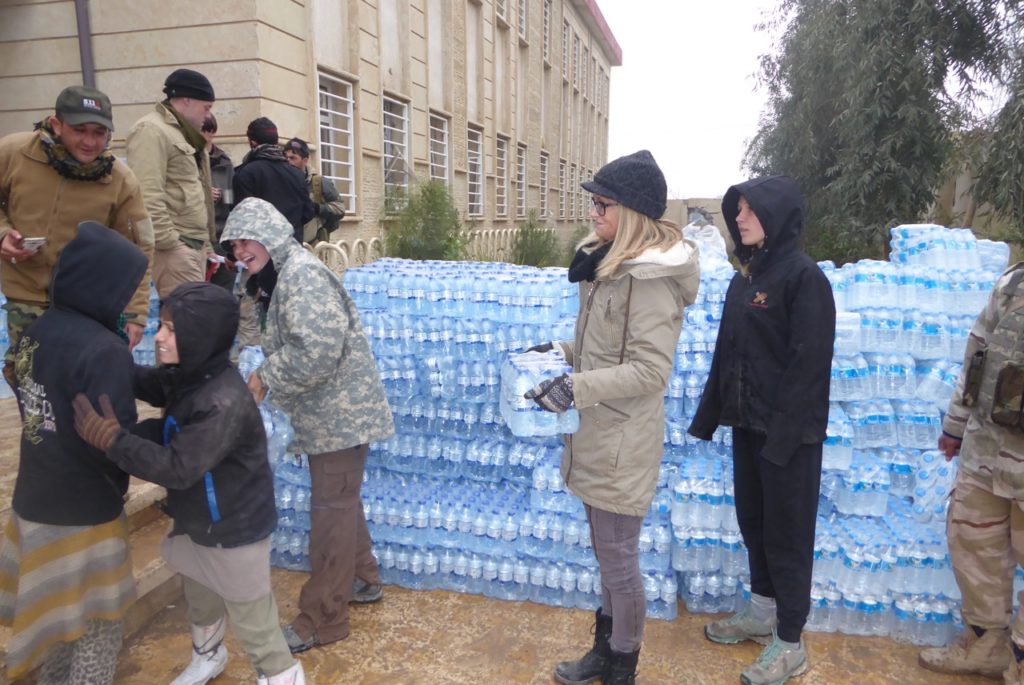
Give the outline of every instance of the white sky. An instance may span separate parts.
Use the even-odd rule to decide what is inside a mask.
[[[756,132],[765,99],[764,91],[756,91],[759,56],[771,48],[771,36],[754,28],[776,4],[774,0],[596,0],[623,52],[623,66],[611,69],[609,160],[645,148],[651,150],[666,176],[670,198],[720,197],[730,185],[746,179],[740,165],[748,142]]]

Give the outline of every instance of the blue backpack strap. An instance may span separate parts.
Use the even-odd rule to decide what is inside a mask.
[[[212,473],[208,472],[204,475],[204,481],[206,490],[207,500],[212,522],[215,523],[219,522],[221,518],[217,501]],[[164,446],[168,445],[174,434],[179,432],[180,428],[173,416],[168,415],[165,420],[163,431],[163,442]]]

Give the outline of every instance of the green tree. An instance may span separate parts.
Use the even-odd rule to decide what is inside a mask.
[[[977,165],[977,178],[973,192],[976,202],[989,202],[996,212],[1014,227],[1010,234],[1002,237],[1019,244],[1024,243],[1024,46],[1013,60],[1007,87],[1009,94],[1007,101],[995,117],[983,141]]]
[[[456,260],[464,258],[468,241],[460,223],[457,210],[446,184],[435,179],[418,183],[410,192],[401,210],[395,217],[383,220],[386,230],[385,242],[388,256],[422,260],[431,259]]]
[[[1012,37],[1019,26],[1022,0],[784,0],[771,26],[781,31],[776,54],[762,57],[761,80],[769,96],[759,131],[748,148],[745,164],[756,174],[788,174],[797,180],[807,197],[808,217],[805,245],[814,256],[842,261],[885,254],[888,227],[922,217],[931,205],[943,175],[947,173],[961,132],[978,124],[973,118],[978,79],[988,82],[999,77],[1012,53]]]

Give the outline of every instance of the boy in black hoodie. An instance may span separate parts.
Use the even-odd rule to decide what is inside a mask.
[[[778,685],[806,670],[808,661],[801,634],[809,612],[815,528],[821,474],[822,444],[826,436],[829,384],[835,325],[835,307],[830,284],[815,262],[800,249],[799,238],[804,219],[804,202],[795,181],[781,176],[755,179],[729,188],[721,205],[741,267],[728,288],[711,369],[698,410],[688,430],[693,436],[709,441],[719,425],[732,426],[734,483],[737,518],[749,556],[752,602],[736,615],[706,625],[706,638],[725,645],[750,640],[767,645],[758,660],[740,675],[743,685]]]
[[[16,681],[42,661],[37,681],[42,684],[112,683],[121,641],[121,619],[135,597],[123,500],[129,476],[79,437],[73,428],[72,398],[77,394],[92,399],[107,397],[108,411],[115,421],[135,423],[136,411],[131,392],[131,356],[127,344],[117,335],[118,320],[147,271],[147,257],[126,239],[97,222],[85,222],[61,252],[50,283],[51,305],[22,335],[15,350],[22,429],[19,464],[10,517],[0,550],[0,623],[12,627],[5,660],[8,678]]]
[[[236,634],[260,675],[260,682],[275,685],[304,685],[302,665],[293,659],[279,626],[276,602],[271,591],[269,567],[270,537],[277,523],[271,470],[267,458],[267,443],[261,415],[244,382],[228,358],[238,323],[238,302],[228,291],[209,283],[188,283],[178,286],[162,304],[160,330],[155,338],[159,368],[136,367],[134,389],[137,398],[164,409],[163,418],[145,420],[127,432],[99,398],[103,414],[98,414],[85,396],[75,397],[75,426],[85,440],[106,452],[108,458],[124,470],[168,488],[168,512],[175,522],[161,549],[170,567],[182,574],[193,643],[192,661],[172,685],[202,685],[223,672],[229,655],[222,643],[228,616],[234,624]]]

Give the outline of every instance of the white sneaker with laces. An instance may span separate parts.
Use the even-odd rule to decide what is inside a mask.
[[[257,685],[306,685],[306,681],[303,668],[300,662],[296,661],[293,666],[274,676],[269,677],[260,675],[257,681]]]

